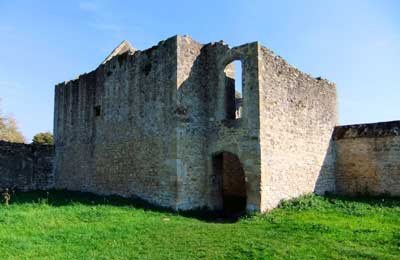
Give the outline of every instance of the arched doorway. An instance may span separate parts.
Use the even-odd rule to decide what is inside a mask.
[[[246,193],[245,176],[243,168],[241,163],[238,157],[232,153],[226,152],[222,152],[213,156],[213,164],[214,172],[218,179],[218,183],[221,197],[222,201],[222,208],[225,216],[230,217],[238,217],[246,212],[246,201],[247,197]]]

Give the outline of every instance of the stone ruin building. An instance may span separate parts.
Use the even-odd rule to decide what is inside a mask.
[[[136,50],[127,42],[122,42],[98,68],[73,80],[58,84],[55,89],[54,131],[55,138],[54,153],[50,158],[47,150],[45,159],[26,162],[25,156],[19,156],[16,163],[6,165],[3,161],[15,156],[0,145],[0,187],[14,186],[24,190],[53,188],[90,192],[103,195],[113,194],[140,198],[154,204],[178,210],[201,208],[264,212],[277,206],[280,201],[313,192],[317,194],[336,193],[348,195],[383,195],[400,196],[400,121],[348,126],[338,126],[336,86],[332,83],[303,73],[257,42],[247,44],[232,48],[222,42],[201,44],[187,36],[174,36],[145,51]],[[242,94],[235,92],[234,60],[242,64]],[[43,162],[53,170],[39,171]]]

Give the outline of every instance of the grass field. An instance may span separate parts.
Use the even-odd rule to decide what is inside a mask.
[[[97,197],[93,195],[51,191],[49,192],[19,193],[12,195],[10,206],[0,205],[0,259],[400,259],[400,199],[375,199],[351,200],[346,198],[309,196],[283,203],[281,207],[265,215],[248,216],[235,223],[219,223],[206,213],[202,215],[191,213],[179,214],[150,208],[145,205],[114,197]]]

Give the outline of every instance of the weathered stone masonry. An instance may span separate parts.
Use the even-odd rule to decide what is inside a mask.
[[[337,193],[350,196],[361,195],[383,195],[400,196],[400,121],[378,123],[342,126],[336,128],[334,135],[336,154],[336,185]]]
[[[323,79],[315,78],[301,72],[257,42],[231,48],[222,42],[203,45],[186,36],[175,36],[147,50],[137,52],[125,42],[95,70],[76,79],[56,85],[55,120],[55,171],[57,188],[127,196],[137,196],[157,204],[177,209],[190,209],[199,207],[224,208],[224,200],[229,194],[240,195],[245,199],[247,211],[263,211],[273,208],[282,200],[313,192],[321,194],[343,190],[342,179],[342,141],[337,146],[331,137],[338,120],[335,85]],[[238,59],[242,64],[243,91],[241,101],[241,118],[235,118],[236,102],[233,77],[234,69],[230,63]],[[228,174],[239,165],[242,169],[232,175]],[[230,158],[231,168],[223,158]]]
[[[338,127],[336,87],[330,81],[304,74],[268,49],[255,42],[232,48],[222,42],[201,44],[186,36],[174,36],[144,51],[136,50],[125,41],[113,51],[97,69],[72,80],[58,84],[55,89],[55,106],[54,117],[55,153],[53,159],[51,149],[2,143],[0,147],[0,187],[17,186],[24,190],[53,188],[141,198],[155,204],[179,210],[207,207],[213,209],[257,211],[264,212],[277,206],[280,201],[309,193],[324,194],[328,192],[349,195],[400,195],[399,122],[394,122]],[[240,61],[242,65],[242,93],[236,93],[233,61]]]
[[[106,62],[90,73],[82,75],[75,80],[56,85],[55,115],[55,171],[57,188],[127,196],[137,196],[157,204],[178,209],[188,209],[200,207],[223,208],[223,193],[238,193],[234,189],[230,190],[223,188],[228,182],[226,174],[215,171],[215,160],[223,152],[235,155],[241,164],[245,189],[246,209],[250,211],[263,211],[275,207],[280,200],[315,191],[321,193],[334,190],[334,161],[331,157],[330,140],[333,129],[337,122],[335,86],[327,81],[315,79],[297,70],[256,42],[232,48],[221,42],[203,45],[186,36],[175,36],[145,51],[137,51],[132,48],[122,54],[114,51],[115,57],[108,57]],[[243,68],[243,85],[241,118],[235,119],[235,91],[231,79],[234,68],[229,64],[236,60],[241,61]]]
[[[0,191],[6,189],[15,189],[24,191],[35,190],[45,190],[54,187],[54,181],[52,168],[53,152],[53,146],[43,145],[31,145],[5,142],[0,140]]]
[[[176,74],[177,54],[176,41],[171,39],[145,51],[130,51],[113,58],[90,73],[81,75],[78,79],[60,84],[56,86],[55,107],[55,162],[56,188],[92,192],[100,194],[116,194],[124,196],[136,195],[153,203],[172,207],[176,207],[177,191],[177,136],[176,121]]]
[[[260,142],[261,148],[263,203],[263,209],[269,209],[275,207],[281,200],[313,192],[320,194],[327,192],[334,192],[335,188],[334,163],[334,155],[331,143],[331,138],[334,126],[337,125],[337,101],[335,85],[323,79],[316,79],[301,72],[276,55],[266,48],[260,46],[260,112],[261,138]]]

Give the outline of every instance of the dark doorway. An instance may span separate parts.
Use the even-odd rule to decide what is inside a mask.
[[[243,168],[241,163],[238,157],[231,153],[223,152],[218,154],[213,157],[214,170],[217,177],[219,181],[219,185],[222,202],[222,206],[223,212],[225,217],[234,218],[238,218],[246,212],[246,192],[245,177]]]

